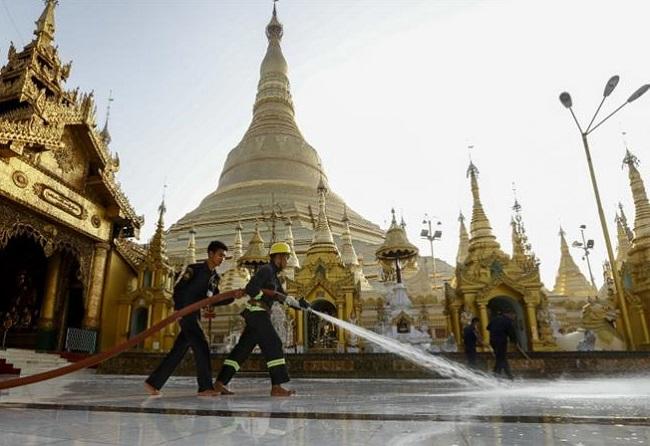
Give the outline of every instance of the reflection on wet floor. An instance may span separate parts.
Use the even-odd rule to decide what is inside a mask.
[[[77,444],[82,445],[105,444],[134,445],[199,444],[356,445],[387,444],[395,445],[466,444],[477,445],[554,444],[581,445],[650,444],[650,378],[599,379],[567,381],[522,381],[494,390],[470,389],[442,380],[295,380],[290,384],[299,392],[295,398],[270,399],[266,379],[239,379],[232,383],[236,396],[205,399],[194,397],[195,384],[192,378],[173,378],[165,388],[163,397],[152,398],[142,393],[142,377],[124,376],[77,376],[6,391],[0,394],[0,444]]]

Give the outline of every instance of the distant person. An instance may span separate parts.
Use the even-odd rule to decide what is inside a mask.
[[[212,375],[209,346],[204,333],[200,325],[200,310],[180,318],[178,322],[181,329],[172,348],[156,369],[146,380],[144,386],[148,393],[152,395],[160,395],[160,390],[174,371],[187,352],[188,348],[192,349],[195,361],[198,385],[198,396],[217,396],[221,393],[215,391],[212,382]],[[179,310],[203,299],[219,293],[218,287],[220,278],[216,270],[226,256],[227,246],[219,241],[212,241],[208,247],[208,257],[206,261],[189,265],[185,270],[174,287],[173,296],[175,310]],[[225,305],[234,302],[234,298],[217,303],[216,305]],[[237,297],[244,296],[243,291]]]
[[[494,352],[495,360],[494,374],[498,376],[504,373],[509,379],[513,379],[507,356],[508,339],[517,344],[515,329],[513,321],[515,316],[512,312],[504,312],[499,311],[497,315],[489,322],[487,329],[490,333],[490,344]]]
[[[476,351],[477,344],[484,344],[478,330],[478,324],[480,320],[478,317],[473,317],[470,323],[463,328],[463,338],[466,358],[467,360],[467,365],[472,368],[476,368],[478,364],[477,361],[477,349]]]

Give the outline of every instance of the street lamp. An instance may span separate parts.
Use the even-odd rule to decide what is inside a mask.
[[[437,230],[433,231],[431,218],[425,212],[425,216],[422,222],[423,224],[428,226],[421,230],[420,236],[424,239],[427,239],[430,243],[432,262],[432,270],[434,286],[435,287],[436,280],[437,274],[435,262],[433,241],[440,240],[442,235],[442,230]],[[435,226],[440,226],[442,222],[437,221]]]
[[[574,241],[572,244],[573,247],[582,249],[584,252],[582,259],[586,260],[589,272],[591,282],[594,289],[597,289],[591,267],[589,258],[590,252],[594,246],[594,239],[585,240],[584,230],[586,229],[586,225],[580,225],[581,234],[582,238],[582,242]]]
[[[605,217],[602,206],[599,192],[593,167],[587,137],[591,133],[595,130],[616,113],[628,104],[636,100],[650,89],[650,84],[646,84],[637,89],[626,101],[603,119],[599,121],[596,125],[593,125],[596,118],[606,98],[610,95],[617,85],[619,81],[619,76],[612,76],[607,83],[603,93],[603,97],[586,130],[582,129],[572,109],[572,100],[570,94],[566,92],[561,93],[559,97],[560,101],[570,112],[580,132],[587,160],[592,185],[596,201],[600,221],[608,256],[609,261],[613,268],[612,274],[614,281],[615,292],[622,315],[624,327],[624,333],[627,340],[628,347],[632,349],[635,348],[630,325],[629,316],[621,282],[619,275],[615,270],[615,261]]]

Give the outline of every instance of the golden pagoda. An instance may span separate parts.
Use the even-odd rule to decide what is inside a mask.
[[[96,126],[94,95],[65,90],[65,83],[71,72],[71,63],[62,63],[55,42],[55,16],[56,0],[47,0],[43,12],[37,21],[33,39],[20,52],[10,43],[7,63],[0,70],[0,178],[0,265],[0,287],[7,296],[0,305],[1,318],[15,323],[8,334],[8,345],[16,347],[94,351],[99,343],[104,347],[115,342],[114,316],[108,309],[137,275],[132,260],[140,254],[119,238],[138,234],[144,219],[136,215],[114,176],[119,169],[119,158],[109,150],[110,136],[107,122],[103,133]]]
[[[260,67],[260,77],[250,125],[239,144],[229,153],[221,174],[217,189],[203,199],[199,206],[170,227],[168,237],[169,257],[181,258],[186,245],[189,228],[195,227],[198,247],[206,246],[213,239],[232,240],[234,225],[241,221],[245,236],[254,232],[255,221],[264,219],[261,209],[271,200],[271,207],[281,209],[283,219],[291,218],[295,249],[298,255],[303,255],[311,244],[318,207],[317,200],[313,193],[321,179],[327,183],[327,176],[317,151],[306,142],[296,123],[294,108],[288,77],[288,65],[281,48],[283,29],[274,6],[272,16],[266,28],[268,47]],[[383,231],[377,226],[347,207],[350,234],[356,249],[372,259],[375,247],[383,241]],[[345,229],[343,222],[344,202],[338,195],[330,191],[328,205],[332,235],[338,240]],[[274,241],[270,228],[260,228],[264,238]]]
[[[466,255],[459,252],[455,281],[455,287],[448,285],[446,289],[446,306],[450,324],[458,342],[461,338],[462,322],[476,315],[480,318],[480,327],[485,340],[489,339],[487,324],[496,312],[510,310],[515,312],[517,319],[517,334],[520,345],[526,349],[535,351],[556,349],[549,326],[547,302],[542,290],[538,263],[526,240],[521,217],[516,215],[513,219],[513,253],[512,257],[503,252],[495,236],[480,199],[480,191],[478,181],[478,168],[471,162],[466,175],[470,178],[473,206],[469,242]],[[464,249],[462,230],[464,224],[461,218],[461,239],[460,248]],[[518,215],[520,207],[517,202],[514,209]],[[542,316],[538,321],[538,315]]]
[[[293,279],[287,281],[287,290],[290,294],[302,296],[308,300],[314,309],[334,316],[344,320],[349,320],[352,313],[361,314],[361,309],[359,297],[360,289],[354,272],[344,263],[339,250],[334,241],[326,209],[328,189],[322,176],[317,187],[318,199],[318,214],[312,240],[300,267],[296,268]],[[296,343],[312,351],[344,351],[346,346],[346,335],[345,331],[325,323],[317,316],[310,313],[305,319],[296,313],[290,316],[296,321],[295,336]],[[346,260],[350,262],[348,247]]]
[[[170,265],[166,252],[166,239],[164,231],[164,214],[166,210],[164,199],[159,207],[159,216],[154,234],[151,239],[149,244],[135,263],[138,273],[136,285],[115,301],[116,309],[110,312],[116,315],[116,328],[117,338],[115,343],[123,342],[156,324],[170,315],[174,310],[174,304],[172,298],[175,281],[174,268]],[[177,329],[176,325],[172,324],[153,336],[149,337],[135,349],[146,351],[167,351],[172,347]]]
[[[555,315],[559,324],[563,331],[568,332],[574,331],[581,326],[582,320],[582,308],[587,302],[588,298],[595,298],[597,295],[597,291],[580,270],[570,253],[569,247],[565,237],[566,233],[561,227],[559,232],[560,240],[560,246],[561,256],[553,290],[549,294],[549,298],[551,309]]]

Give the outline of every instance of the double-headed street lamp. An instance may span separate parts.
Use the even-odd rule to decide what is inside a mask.
[[[615,266],[616,265],[606,221],[603,210],[591,158],[587,137],[590,134],[616,113],[628,104],[636,100],[650,88],[650,84],[646,84],[639,88],[621,105],[603,119],[593,126],[595,120],[606,98],[610,95],[617,85],[620,77],[616,75],[610,78],[605,87],[603,97],[586,130],[581,127],[572,109],[572,100],[570,94],[566,92],[561,93],[559,97],[561,102],[570,112],[581,134],[583,144],[586,156],[592,185],[594,192],[602,230],[614,281],[615,291],[622,315],[624,327],[624,332],[627,342],[629,348],[634,349],[635,347],[630,324],[629,316],[620,278]]]
[[[597,289],[594,278],[592,270],[590,263],[589,257],[591,249],[593,249],[594,245],[594,240],[590,239],[589,240],[585,240],[584,230],[586,229],[586,225],[580,225],[581,234],[582,238],[582,242],[574,241],[572,244],[573,247],[582,249],[584,252],[582,259],[586,261],[588,268],[591,282],[594,289]]]
[[[433,230],[431,218],[426,213],[422,223],[427,226],[429,226],[421,230],[420,238],[427,239],[430,243],[432,262],[432,266],[433,282],[435,287],[437,273],[436,269],[434,253],[433,241],[441,239],[442,234],[442,230]],[[442,222],[437,221],[435,226],[440,226]]]

